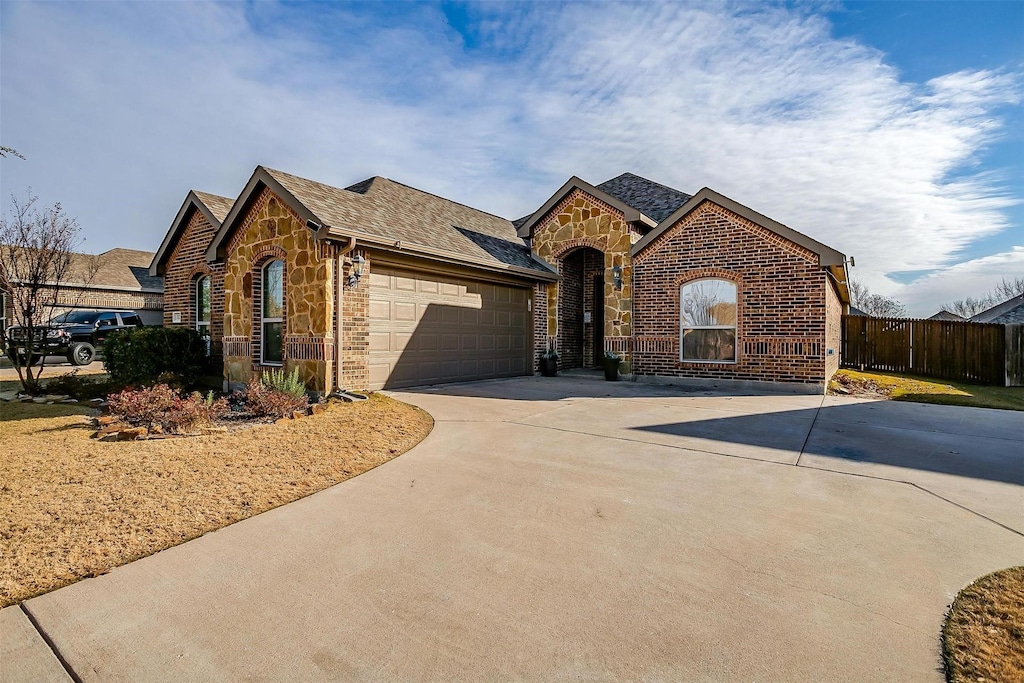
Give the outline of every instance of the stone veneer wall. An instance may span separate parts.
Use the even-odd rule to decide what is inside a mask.
[[[790,382],[821,384],[825,382],[826,300],[827,275],[818,264],[818,255],[711,202],[705,202],[648,246],[634,259],[635,313],[634,366],[638,375]],[[680,313],[680,284],[704,277],[719,277],[737,282],[738,302],[737,363],[682,363],[679,359]]]
[[[225,380],[231,387],[243,384],[266,367],[260,363],[260,324],[259,291],[262,268],[270,259],[284,258],[284,284],[283,367],[288,371],[297,366],[309,389],[328,392],[334,387],[334,298],[332,288],[335,259],[335,248],[323,242],[316,242],[302,220],[270,190],[264,189],[252,205],[228,246],[224,278],[224,364]]]
[[[165,326],[180,326],[194,328],[196,316],[196,282],[200,276],[211,276],[211,313],[210,330],[212,358],[221,360],[224,316],[224,263],[207,264],[205,255],[216,229],[201,211],[193,209],[192,214],[178,242],[166,263],[164,277],[164,307],[163,322]],[[175,325],[172,316],[174,312],[181,312],[181,322]]]
[[[633,228],[625,222],[623,214],[613,207],[578,189],[569,194],[541,219],[534,231],[531,245],[536,255],[557,266],[561,274],[564,259],[577,249],[584,247],[596,249],[604,254],[605,295],[604,300],[604,346],[628,354],[632,320],[632,266],[630,255]],[[560,345],[559,323],[563,313],[559,310],[559,283],[551,283],[546,286],[546,306],[535,305],[535,329],[546,330],[547,334],[537,348],[546,349],[549,341],[554,340]],[[611,269],[618,264],[622,269],[622,290],[615,290]],[[583,349],[574,350],[558,347],[560,354],[581,355]]]

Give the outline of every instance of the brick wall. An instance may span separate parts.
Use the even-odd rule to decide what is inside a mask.
[[[176,246],[167,261],[164,276],[164,305],[163,318],[165,326],[178,326],[194,328],[196,319],[196,283],[200,277],[207,276],[211,277],[211,319],[210,323],[211,355],[219,364],[222,353],[224,302],[224,267],[223,263],[207,264],[205,255],[216,229],[200,211],[194,209]],[[172,315],[176,312],[181,314],[180,323],[174,323]]]
[[[355,390],[366,390],[369,386],[369,290],[371,263],[367,258],[361,279],[352,287],[345,286],[342,293],[341,376],[341,388]],[[352,266],[347,264],[342,273],[345,283],[351,271]]]
[[[823,383],[825,379],[826,272],[817,264],[818,255],[711,202],[705,202],[638,254],[633,262],[634,294],[634,371],[639,375],[787,382]],[[682,363],[679,359],[680,314],[680,284],[705,277],[725,278],[736,283],[738,306],[737,337],[737,361],[733,363]]]
[[[549,348],[550,339],[547,333],[548,317],[548,285],[544,283],[539,283],[534,286],[532,303],[533,309],[533,341],[535,360],[535,371],[539,371],[539,359]]]
[[[826,354],[825,381],[827,382],[839,368],[841,360],[842,315],[843,307],[834,283],[831,278],[827,276],[825,285],[826,303],[825,338]],[[827,354],[829,349],[833,351],[832,355]]]

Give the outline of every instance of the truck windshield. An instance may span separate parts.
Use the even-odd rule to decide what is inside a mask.
[[[83,324],[94,324],[98,314],[94,311],[71,311],[54,318],[50,324],[70,323]]]

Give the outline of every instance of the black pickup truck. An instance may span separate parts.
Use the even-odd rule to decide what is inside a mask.
[[[45,324],[34,327],[34,343],[28,345],[26,330],[21,326],[7,327],[7,354],[16,362],[24,366],[25,353],[30,353],[30,364],[43,360],[44,356],[66,356],[70,363],[77,366],[87,365],[94,360],[97,349],[111,332],[132,327],[141,327],[143,323],[136,312],[125,310],[74,310],[59,316]]]

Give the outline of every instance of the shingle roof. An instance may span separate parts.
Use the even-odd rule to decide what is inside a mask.
[[[1005,301],[970,318],[971,323],[972,322],[1007,324],[1024,323],[1024,294],[1021,294]]]
[[[115,248],[94,257],[82,254],[76,256],[76,260],[80,258],[84,267],[87,259],[95,258],[98,264],[98,268],[90,284],[94,287],[117,289],[163,291],[163,278],[149,276],[149,266],[154,256],[154,252]]]
[[[203,202],[217,220],[218,222],[222,222],[230,210],[234,202],[233,199],[203,192],[194,189],[193,192],[199,200]]]
[[[375,176],[343,189],[271,169],[263,169],[317,217],[332,229],[343,233],[347,231],[375,238],[386,244],[402,243],[403,248],[423,247],[448,253],[453,256],[500,266],[512,266],[551,275],[552,271],[534,258],[510,221],[383,177]]]
[[[930,320],[959,321],[964,321],[963,317],[944,309],[928,318]]]
[[[597,185],[597,188],[618,199],[659,223],[688,201],[691,195],[628,172]]]

